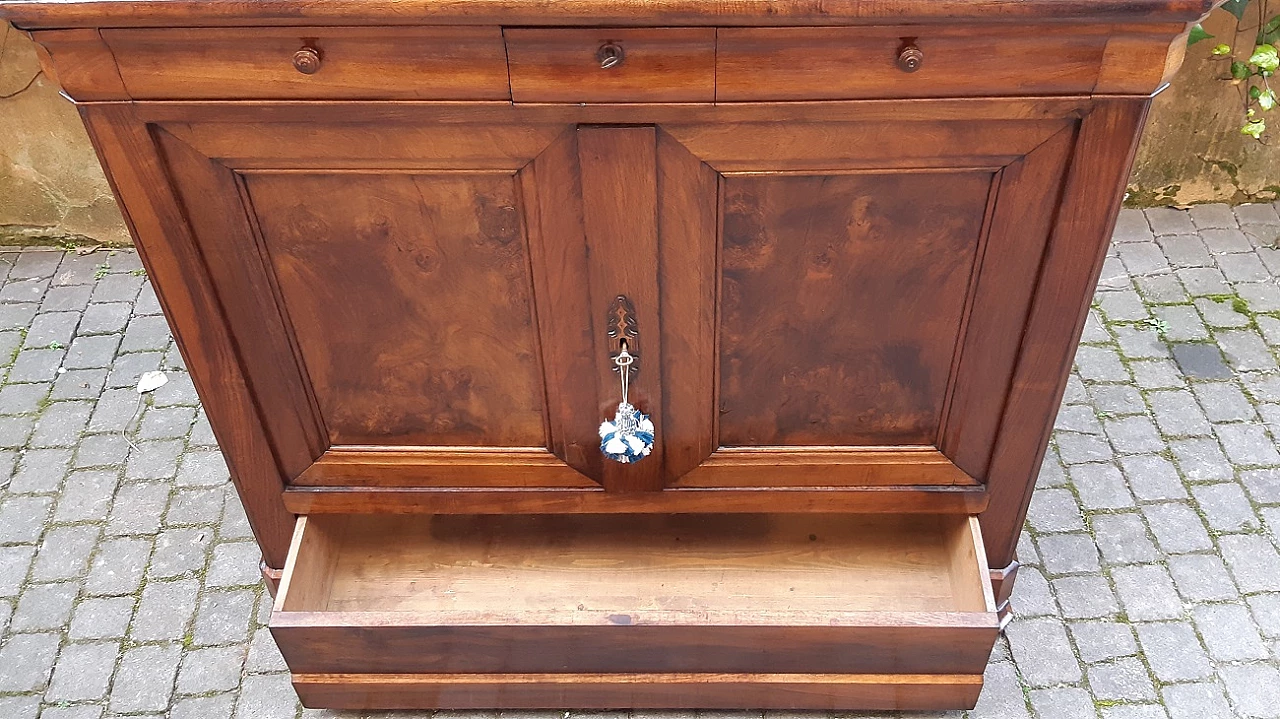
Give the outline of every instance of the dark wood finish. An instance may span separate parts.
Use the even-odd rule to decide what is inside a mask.
[[[320,28],[109,29],[102,31],[130,96],[135,99],[245,99],[249,98],[334,99],[496,100],[510,98],[501,29],[494,27]],[[305,48],[317,54],[317,69],[311,73],[298,71],[295,54]]]
[[[431,706],[446,709],[485,709],[497,706],[525,709],[568,706],[584,709],[615,709],[620,706],[663,709],[802,709],[843,710],[876,709],[932,710],[975,706],[982,684],[980,675],[706,674],[552,674],[416,674],[293,674],[293,684],[305,706],[351,709],[398,709]]]
[[[827,0],[817,9],[810,0],[747,0],[709,5],[705,0],[666,0],[660,3],[611,0],[559,0],[553,10],[540,0],[242,0],[66,0],[4,0],[3,15],[22,28],[92,26],[97,27],[154,26],[158,27],[264,25],[412,25],[424,23],[533,25],[624,25],[628,26],[729,25],[871,25],[877,23],[901,23],[908,19],[930,22],[975,21],[981,23],[1056,20],[1065,24],[1126,21],[1187,23],[1201,18],[1217,4],[1217,0],[1064,0],[1021,2],[1002,0],[882,0],[873,4],[860,0]]]
[[[652,515],[401,516],[328,516],[301,517],[272,618],[272,631],[293,671],[300,673],[529,673],[552,672],[901,673],[981,674],[997,625],[977,521],[963,515]]]
[[[965,0],[805,1],[461,0],[0,0],[0,15],[34,31],[44,66],[79,105],[212,423],[261,548],[268,587],[280,580],[273,626],[306,703],[334,707],[954,708],[973,705],[998,626],[1008,619],[1017,541],[1149,98],[1182,62],[1188,25],[1211,8],[1210,0]],[[626,466],[602,458],[597,428],[622,398],[612,363],[624,335],[637,361],[630,398],[657,426],[653,455]],[[608,313],[622,295],[630,323]]]
[[[260,564],[260,571],[269,595],[273,598],[277,595],[280,583],[283,576],[283,569],[272,568],[263,561]]]
[[[730,486],[692,487],[674,486],[659,492],[631,493],[608,493],[599,488],[549,487],[526,488],[512,487],[357,487],[345,486],[304,487],[293,485],[285,491],[285,505],[296,514],[329,513],[405,513],[448,514],[490,513],[604,513],[721,512],[752,513],[765,511],[871,513],[977,513],[986,508],[988,500],[985,485],[951,486],[926,485],[892,486],[784,486],[789,477],[777,487],[746,487]],[[838,468],[848,473],[847,465]]]
[[[716,30],[709,28],[661,28],[523,29],[504,30],[510,69],[511,96],[516,103],[535,102],[710,102],[716,99]],[[599,54],[604,46],[620,47],[622,59],[605,68]]]

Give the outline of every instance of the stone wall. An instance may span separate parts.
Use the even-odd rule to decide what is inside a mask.
[[[89,241],[128,245],[130,240],[114,200],[73,105],[59,94],[57,87],[41,72],[32,42],[9,25],[0,22],[0,244],[55,243],[65,241]]]
[[[57,88],[40,70],[32,43],[24,34],[0,23],[0,244],[54,243],[68,240],[128,244],[129,237],[73,106],[58,94]],[[1183,69],[1170,88],[1156,98],[1130,186],[1129,205],[1144,206],[1220,201],[1274,200],[1280,188],[1280,138],[1265,146],[1238,133],[1241,103],[1237,89],[1224,79],[1225,63],[1207,57],[1211,46],[1234,35],[1234,19],[1224,12],[1215,12],[1205,27],[1218,38],[1192,47]],[[1279,114],[1272,120],[1274,138],[1280,137]],[[1245,31],[1242,42],[1250,39]]]

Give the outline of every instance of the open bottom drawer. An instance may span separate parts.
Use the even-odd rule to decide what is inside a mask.
[[[630,707],[941,708],[973,705],[998,628],[977,521],[960,515],[569,515],[457,516],[315,515],[300,518],[270,624],[305,704],[339,708],[461,707]]]

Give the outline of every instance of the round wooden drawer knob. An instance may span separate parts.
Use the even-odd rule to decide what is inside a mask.
[[[602,69],[609,69],[621,65],[625,58],[625,54],[623,48],[619,45],[615,43],[606,43],[599,48],[596,55]]]
[[[303,47],[294,54],[292,60],[293,65],[297,71],[303,74],[310,75],[315,73],[320,69],[321,63],[321,59],[318,51],[310,47]]]
[[[897,65],[902,71],[910,73],[915,72],[921,67],[924,57],[923,52],[913,42],[902,47],[897,58]]]

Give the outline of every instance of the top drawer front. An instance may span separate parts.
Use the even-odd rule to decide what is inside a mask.
[[[722,28],[719,32],[716,85],[718,101],[831,100],[893,98],[1078,94],[1091,92],[1097,82],[1108,38],[1104,32],[1081,32],[1076,27],[1065,37],[1062,29],[1020,27],[986,28],[886,27],[798,28]],[[898,63],[903,51],[914,45],[921,63],[915,71],[904,70]]]
[[[606,29],[509,29],[505,30],[513,100],[517,102],[712,102],[715,95],[715,60],[716,32],[714,28],[658,28]],[[612,53],[613,60],[605,62],[608,53]]]
[[[350,99],[499,100],[509,98],[505,55],[499,27],[364,27],[344,28],[107,29],[102,34],[116,58],[123,83],[134,99]]]

